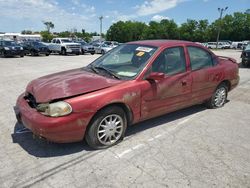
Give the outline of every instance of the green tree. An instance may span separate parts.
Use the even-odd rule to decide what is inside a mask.
[[[46,29],[48,32],[49,34],[50,32],[50,30],[54,28],[54,24],[50,21],[43,21],[44,26],[45,24]]]
[[[41,31],[40,33],[42,37],[42,40],[45,42],[49,42],[53,39],[53,35],[47,31]]]
[[[32,31],[30,30],[25,30],[21,31],[21,34],[32,34]]]
[[[196,35],[195,37],[197,26],[198,26],[198,22],[195,20],[188,19],[187,22],[182,24],[179,29],[180,31],[180,37],[182,40],[195,41],[196,41]]]
[[[143,38],[142,34],[145,29],[147,26],[145,23],[139,22],[125,21],[127,22],[120,21],[114,24],[108,29],[107,34],[106,36],[107,40],[112,40],[120,42],[125,42],[139,40],[143,39]]]

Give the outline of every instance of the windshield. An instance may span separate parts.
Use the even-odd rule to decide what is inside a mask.
[[[61,42],[66,43],[71,43],[72,41],[68,39],[61,39]]]
[[[16,46],[17,45],[16,42],[12,41],[4,41],[4,45],[9,46]]]
[[[89,65],[88,68],[100,68],[105,69],[111,72],[121,79],[130,80],[135,78],[142,70],[145,66],[148,60],[150,59],[157,49],[156,47],[140,45],[138,44],[124,44],[115,48],[99,58]]]
[[[33,45],[36,46],[45,46],[43,43],[39,42],[33,42]]]
[[[245,49],[246,50],[250,50],[250,44],[248,44]]]

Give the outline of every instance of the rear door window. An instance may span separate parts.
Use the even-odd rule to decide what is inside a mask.
[[[206,68],[214,66],[213,65],[213,59],[210,53],[201,48],[197,47],[193,47],[189,46],[190,47],[187,47],[190,59],[191,66],[191,70],[193,70],[193,71]]]

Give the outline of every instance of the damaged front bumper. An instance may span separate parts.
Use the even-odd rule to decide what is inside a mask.
[[[83,139],[87,125],[83,113],[73,113],[69,115],[62,117],[55,117],[57,118],[52,117],[44,116],[34,108],[30,107],[28,103],[25,99],[23,94],[18,97],[16,105],[14,109],[16,116],[17,121],[33,132],[33,134],[39,137],[45,138],[50,141],[60,143],[66,143],[80,141]]]

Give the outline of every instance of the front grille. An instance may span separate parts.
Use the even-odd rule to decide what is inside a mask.
[[[24,98],[27,102],[31,108],[36,108],[38,104],[36,103],[36,99],[35,98],[32,94],[28,93],[29,94],[24,97]]]
[[[76,45],[69,45],[68,47],[71,49],[80,49],[80,46]]]

